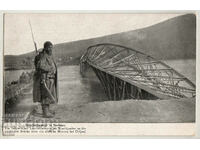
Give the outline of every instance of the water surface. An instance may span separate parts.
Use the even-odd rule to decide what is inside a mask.
[[[59,93],[59,103],[69,103],[67,104],[76,103],[83,103],[99,101],[107,100],[107,98],[101,85],[99,81],[91,69],[84,78],[81,76],[79,70],[80,70],[79,66],[62,66],[58,68]],[[190,59],[186,60],[173,60],[163,61],[167,64],[189,79],[194,83],[195,83],[196,79],[196,70],[195,59]],[[27,71],[32,71],[30,70],[15,70],[13,71],[5,71],[5,79],[6,83],[18,79],[22,72]]]

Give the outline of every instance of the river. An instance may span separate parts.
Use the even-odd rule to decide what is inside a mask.
[[[89,71],[86,77],[82,77],[79,72],[80,69],[79,66],[62,66],[58,68],[59,90],[59,99],[61,104],[64,103],[80,103],[80,99],[82,103],[107,100],[107,98],[99,81],[96,77],[94,73],[91,71]],[[190,59],[186,60],[169,60],[164,62],[166,63],[172,67],[192,81],[194,84],[196,80],[196,66],[195,59]],[[5,83],[10,82],[14,80],[17,80],[23,71],[27,72],[32,70],[16,70],[14,71],[5,71]]]
[[[95,75],[91,70],[87,73],[87,76],[83,77],[80,75],[79,70],[80,70],[79,66],[62,66],[58,68],[59,76],[59,99],[61,103],[67,103],[64,101],[69,101],[67,102],[68,104],[73,103],[80,103],[80,99],[82,103],[96,101],[102,101],[106,99],[107,99],[102,87],[101,86],[99,81]]]

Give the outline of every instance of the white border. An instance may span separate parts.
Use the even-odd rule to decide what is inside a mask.
[[[157,127],[154,126],[153,128],[150,124],[149,129],[155,129],[157,130],[150,130],[154,132],[148,132],[148,125],[146,124],[142,124],[145,126],[144,130],[139,129],[136,124],[130,124],[130,123],[127,125],[132,125],[134,126],[129,126],[129,130],[131,130],[128,135],[126,132],[116,132],[116,130],[113,131],[115,132],[109,133],[108,129],[106,132],[100,133],[93,134],[94,131],[95,133],[96,127],[98,128],[100,127],[101,129],[107,125],[109,124],[102,125],[104,124],[97,124],[95,125],[93,122],[92,127],[88,130],[92,130],[93,131],[88,135],[93,136],[98,135],[102,136],[106,136],[106,134],[104,133],[108,133],[107,135],[111,136],[114,135],[123,136],[129,138],[130,134],[133,138],[135,134],[137,138],[146,138],[146,136],[141,135],[145,135],[145,133],[141,131],[144,131],[146,132],[146,135],[151,136],[152,134],[154,139],[159,137],[154,135],[157,135],[163,135],[158,138],[164,138],[162,137],[165,135],[169,135],[166,133],[168,133],[172,136],[165,136],[165,138],[174,138],[175,135],[177,135],[176,137],[183,138],[188,138],[188,136],[180,136],[178,135],[194,135],[193,129],[194,131],[195,129],[195,128],[194,124],[188,124],[190,128],[190,134],[184,132],[184,129],[179,127],[183,125],[188,125],[180,123],[176,124],[168,124],[170,128],[170,133],[165,126],[167,124],[159,124],[163,130],[162,130],[158,133]],[[129,13],[182,13],[184,12],[189,13],[193,13],[197,11],[3,11],[3,13],[75,13],[73,12],[80,13]],[[200,128],[199,122],[199,118],[197,114],[196,116],[196,125],[198,133],[196,136],[189,137],[192,138],[196,138],[200,136],[199,133],[199,126]],[[2,63],[0,64],[1,66],[1,75],[3,75],[3,65],[2,67],[3,61],[3,57],[2,53],[0,54]],[[32,137],[33,138],[43,138],[43,136],[35,136],[37,137],[29,136],[20,136],[19,138],[25,137],[26,138]],[[199,102],[198,97],[199,99],[199,94],[197,94],[197,96],[196,100],[198,100],[197,103],[196,107],[198,107],[197,112],[199,112]],[[199,63],[199,56],[198,51],[196,51],[197,63],[198,65]],[[196,69],[197,71],[196,75],[197,79],[196,80],[198,84],[199,82],[198,76],[199,72],[198,69]],[[199,23],[199,15],[197,15],[197,19]],[[3,82],[0,82],[1,86],[2,88],[3,86]],[[199,93],[199,89],[197,85],[197,93]],[[1,39],[1,49],[2,47],[3,42]],[[2,103],[3,101],[1,96],[1,104],[3,107]],[[140,133],[136,131],[141,130]],[[198,30],[198,34],[199,32],[199,28],[197,28]],[[2,79],[2,77],[0,81],[4,81]],[[79,125],[76,122],[75,125]],[[173,127],[174,127],[176,130],[173,130]],[[59,135],[55,136],[59,138]],[[140,135],[140,137],[137,137],[137,135]],[[18,137],[10,137],[12,138],[16,138]],[[2,29],[1,27],[1,33],[3,30]],[[87,124],[90,126],[91,127],[91,124]],[[1,94],[3,94],[1,89]],[[96,126],[94,130],[93,127]],[[182,134],[181,133],[180,131],[183,131]],[[50,137],[45,137],[48,138],[52,138]],[[198,42],[198,38],[197,36],[197,40]],[[117,125],[116,123],[113,125]],[[197,64],[196,67],[198,67]],[[198,114],[200,113],[195,113]],[[177,130],[177,134],[176,133]]]

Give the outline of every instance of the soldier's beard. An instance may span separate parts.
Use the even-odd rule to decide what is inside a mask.
[[[52,50],[48,50],[46,51],[48,55],[52,55]]]

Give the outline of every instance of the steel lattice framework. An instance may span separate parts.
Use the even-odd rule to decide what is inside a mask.
[[[161,99],[170,98],[178,98],[195,97],[195,85],[191,81],[171,67],[161,61],[157,60],[152,57],[141,52],[130,48],[113,44],[105,43],[103,44],[99,44],[89,47],[85,53],[81,58],[81,70],[83,73],[83,64],[87,63],[88,65],[92,67],[108,94],[113,93],[114,99],[116,98],[116,94],[117,90],[115,90],[117,84],[114,83],[116,78],[122,81],[126,84],[127,83],[145,91]],[[105,81],[106,75],[101,75],[102,73],[107,74],[112,77],[112,83],[105,84],[108,80]],[[122,87],[121,89],[122,93],[122,96],[126,89],[128,93],[133,91],[127,89],[121,83]],[[123,95],[122,97],[117,99],[123,99]],[[108,85],[111,88],[107,88]],[[111,82],[111,78],[109,79]]]

